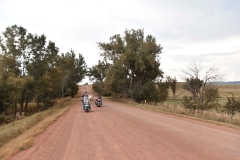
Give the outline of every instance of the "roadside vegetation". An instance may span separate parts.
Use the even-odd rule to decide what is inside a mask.
[[[67,97],[62,99],[52,107],[44,111],[40,112],[37,113],[30,116],[27,116],[19,120],[10,123],[5,125],[0,126],[0,159],[6,159],[11,155],[18,152],[19,151],[24,150],[32,146],[33,145],[33,141],[35,137],[45,131],[47,127],[51,124],[67,111],[79,97],[75,98],[74,98]],[[21,134],[24,133],[26,134]]]
[[[125,103],[132,106],[143,109],[150,110],[155,112],[159,112],[181,116],[197,119],[206,120],[210,122],[216,123],[221,125],[225,125],[231,127],[240,129],[240,112],[235,112],[234,117],[232,114],[228,113],[228,109],[226,109],[226,103],[229,103],[228,98],[232,98],[230,93],[228,92],[234,92],[236,100],[235,98],[236,104],[240,102],[236,97],[240,97],[240,84],[236,85],[230,84],[220,84],[219,87],[219,91],[220,95],[218,99],[218,104],[216,108],[213,108],[208,110],[202,111],[204,110],[195,110],[194,112],[187,108],[183,106],[182,101],[183,103],[183,97],[186,95],[191,95],[185,91],[182,87],[184,84],[184,82],[178,82],[177,85],[178,90],[177,88],[176,94],[179,94],[178,95],[175,99],[173,94],[172,94],[169,89],[169,96],[167,100],[163,102],[158,103],[146,102],[137,103],[134,101],[130,99],[117,99],[109,97],[110,100],[116,101],[121,103]]]
[[[144,30],[125,30],[122,36],[118,34],[110,37],[109,42],[101,42],[97,44],[101,51],[100,55],[104,59],[96,65],[89,69],[88,74],[89,78],[93,83],[93,90],[97,93],[105,96],[109,96],[119,101],[128,101],[142,105],[151,104],[150,109],[184,115],[217,121],[236,125],[240,125],[239,115],[240,109],[240,105],[239,92],[236,93],[235,90],[219,91],[219,83],[223,78],[223,76],[218,74],[218,68],[215,66],[210,67],[207,71],[202,70],[201,62],[193,61],[182,71],[182,79],[183,83],[178,83],[178,80],[174,77],[167,76],[160,68],[160,55],[162,52],[162,47],[152,35],[144,36]]]
[[[123,103],[139,108],[144,109],[151,110],[155,112],[160,112],[182,116],[196,118],[198,119],[211,121],[218,124],[225,125],[239,129],[240,123],[240,112],[239,108],[240,96],[240,84],[218,84],[218,91],[219,95],[217,99],[217,105],[209,109],[204,110],[198,109],[194,110],[194,111],[189,108],[184,106],[183,101],[184,101],[183,97],[192,95],[185,90],[183,86],[185,86],[185,82],[178,82],[176,86],[176,93],[175,98],[169,87],[169,94],[167,100],[163,102],[155,103],[149,102],[149,101],[138,103],[131,99],[123,98],[122,99],[110,98],[111,100]]]
[[[87,66],[85,62],[84,57],[80,54],[76,55],[73,49],[65,53],[59,53],[59,49],[53,41],[47,41],[45,35],[40,35],[28,33],[26,29],[20,26],[14,25],[6,28],[0,37],[0,113],[0,125],[6,124],[22,117],[43,111],[52,107],[56,102],[56,100],[67,96],[74,97],[78,91],[78,83],[81,82],[85,75],[87,70]]]
[[[149,106],[152,110],[156,110],[170,113],[183,115],[200,118],[203,119],[210,120],[223,123],[231,124],[235,125],[240,126],[240,109],[239,111],[240,104],[239,106],[240,98],[240,84],[219,84],[218,86],[219,96],[217,99],[217,105],[209,109],[205,110],[198,109],[194,111],[188,108],[183,105],[183,97],[187,95],[187,97],[191,95],[181,87],[185,84],[183,83],[178,83],[178,87],[177,91],[178,97],[174,99],[173,94],[169,94],[169,98],[164,103],[153,106]],[[232,99],[233,95],[229,93],[234,93],[234,100]],[[231,111],[235,111],[233,115]]]
[[[64,53],[59,53],[59,49],[53,41],[48,41],[45,35],[39,35],[27,32],[27,30],[21,26],[14,25],[8,27],[0,35],[0,151],[0,159],[14,152],[25,149],[32,145],[33,137],[43,132],[49,124],[50,124],[67,111],[67,110],[76,99],[74,98],[78,93],[78,84],[85,77],[87,70],[87,66],[83,57],[80,53],[76,54],[72,49],[68,52]],[[18,138],[24,135],[23,133],[28,133],[29,135],[19,141],[15,141]],[[5,146],[11,143],[10,147]]]

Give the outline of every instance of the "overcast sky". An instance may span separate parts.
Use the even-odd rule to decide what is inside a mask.
[[[88,66],[96,65],[99,58],[100,49],[97,46],[97,42],[108,42],[110,37],[116,34],[123,35],[124,29],[144,29],[145,35],[152,34],[163,48],[161,56],[161,68],[166,75],[175,76],[181,81],[182,70],[186,68],[191,60],[201,61],[203,72],[213,65],[219,67],[219,74],[224,74],[224,81],[240,81],[240,0],[117,0],[26,0],[0,0],[0,32],[2,33],[7,27],[15,24],[26,28],[29,33],[38,34],[38,35],[45,34],[48,40],[52,40],[59,48],[61,53],[69,51],[72,49],[77,53],[82,53]]]

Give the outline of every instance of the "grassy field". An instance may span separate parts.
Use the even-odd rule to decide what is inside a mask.
[[[240,84],[219,84],[218,87],[218,89],[220,97],[218,100],[219,100],[219,104],[224,105],[227,101],[227,96],[231,96],[231,94],[229,92],[233,93],[235,97],[240,97]],[[183,96],[189,96],[190,94],[182,88],[183,84],[184,83],[178,83],[177,86],[176,96],[175,100],[173,94],[171,90],[169,90],[169,97],[167,101],[166,102],[167,104],[180,105],[181,105]]]

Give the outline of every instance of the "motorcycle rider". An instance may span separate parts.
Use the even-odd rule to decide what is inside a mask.
[[[86,91],[85,90],[85,94],[84,92],[81,97],[81,101],[83,102],[85,96],[89,97],[88,96],[88,95]]]
[[[84,94],[82,94],[81,99],[82,103],[83,102],[84,96]]]
[[[91,110],[91,108],[90,101],[88,97],[88,95],[84,95],[83,98],[83,104],[82,108],[84,109],[84,104],[88,104]]]
[[[96,98],[95,102],[96,106],[97,104],[98,99],[101,99],[101,102],[100,100],[102,106],[102,99],[100,95],[99,94]]]

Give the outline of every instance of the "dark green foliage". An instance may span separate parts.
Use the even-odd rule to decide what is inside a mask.
[[[119,35],[115,35],[111,37],[109,43],[98,43],[99,47],[102,51],[101,55],[108,64],[107,69],[106,76],[104,80],[104,84],[105,88],[111,92],[112,96],[119,97],[127,97],[135,99],[138,103],[148,98],[151,101],[155,102],[161,100],[156,97],[154,99],[151,92],[157,93],[159,88],[154,87],[154,82],[158,77],[162,77],[163,73],[160,68],[160,56],[162,48],[159,44],[156,43],[156,39],[151,35],[144,36],[144,31],[139,29],[140,30],[135,30],[125,30],[123,37]],[[96,72],[97,68],[91,68],[96,73],[104,73],[102,72]],[[101,74],[95,74],[96,79]],[[151,87],[152,91],[149,89]]]
[[[92,84],[92,88],[98,95],[107,96],[111,96],[111,93],[105,88],[107,87],[105,87],[103,82],[97,82]]]
[[[157,83],[158,88],[159,92],[159,99],[160,97],[159,101],[166,101],[168,97],[169,91],[168,92],[169,86],[169,82],[168,81],[164,82],[161,81]]]
[[[103,82],[105,80],[107,72],[109,68],[110,64],[105,61],[107,60],[101,61],[99,60],[97,65],[93,66],[90,68],[88,68],[88,71],[87,76],[88,76],[90,81],[94,83],[93,84],[92,87],[95,92],[101,95],[109,96],[110,95],[110,91],[108,91]]]
[[[194,112],[196,109],[196,104],[193,98],[191,97],[184,96],[183,99],[182,103],[185,108],[189,109]]]
[[[106,79],[104,85],[112,92],[113,96],[120,97],[128,97],[128,95],[127,95],[130,82],[130,80],[128,79],[124,68],[121,67],[119,63],[120,63],[120,61],[116,61],[116,63],[111,66],[108,71]]]
[[[207,87],[204,92],[204,99],[203,104],[201,109],[204,110],[214,108],[218,105],[218,100],[219,96],[218,89],[217,87]]]
[[[228,101],[224,106],[228,113],[229,114],[233,115],[232,116],[232,117],[237,113],[235,112],[240,112],[240,98],[235,98],[233,94],[231,93],[229,93],[233,96],[231,97],[227,97]]]
[[[10,102],[10,91],[9,86],[7,82],[7,76],[5,74],[7,73],[3,74],[0,78],[0,115],[5,111],[6,111],[9,106]]]
[[[184,89],[190,92],[193,98],[197,98],[200,93],[201,90],[200,90],[203,85],[203,80],[201,80],[198,78],[194,78],[190,77],[192,78],[187,78],[186,81],[186,83],[183,87]]]
[[[40,110],[43,110],[48,109],[48,108],[53,106],[54,104],[54,100],[50,97],[45,97],[41,100],[44,105],[44,107]]]
[[[174,98],[175,100],[175,96],[177,87],[177,81],[176,77],[172,78],[169,76],[168,75],[167,80],[174,96]]]
[[[0,116],[10,106],[15,106],[15,112],[20,111],[20,115],[23,112],[27,112],[28,107],[28,103],[34,100],[38,104],[37,111],[52,107],[55,99],[67,95],[73,97],[77,94],[78,90],[77,84],[83,79],[86,73],[87,69],[84,59],[81,54],[76,55],[73,50],[59,56],[59,48],[51,41],[47,42],[45,35],[40,35],[28,33],[26,29],[20,26],[14,25],[7,28],[0,37],[0,91],[1,89],[0,98]],[[45,104],[41,109],[40,104]],[[18,106],[20,103],[20,109]]]
[[[62,93],[62,97],[64,96],[67,88],[71,89],[70,90],[69,96],[73,97],[77,94],[78,90],[78,86],[77,83],[78,83],[83,79],[87,72],[87,66],[81,54],[78,55],[78,58],[76,58],[76,55],[74,51],[72,49],[71,51],[66,53],[67,54],[62,54],[62,56],[60,58],[59,65],[61,69],[62,73],[61,82]]]
[[[218,90],[219,89],[215,86],[211,86],[210,84],[203,84],[203,81],[197,78],[197,79],[192,78],[185,81],[187,81],[183,88],[191,93],[191,96],[187,98],[186,95],[183,99],[183,105],[187,108],[191,109],[194,111],[196,110],[194,109],[205,110],[216,107],[219,95]],[[204,90],[203,88],[204,85]],[[193,106],[190,106],[191,105]]]
[[[102,95],[102,89],[103,91],[102,85],[98,83],[94,83],[93,85],[92,83],[92,89],[98,94]]]
[[[146,82],[148,83],[145,83],[141,89],[137,88],[134,88],[133,92],[134,98],[137,102],[145,101],[146,100],[148,102],[154,102],[154,103],[158,102],[162,100],[160,92],[161,92],[159,88],[158,88],[154,82],[150,81]]]
[[[107,71],[109,68],[110,64],[105,61],[101,61],[99,60],[97,65],[93,66],[90,68],[88,68],[88,71],[87,76],[89,76],[89,80],[96,83],[97,82],[101,82],[105,79]]]

